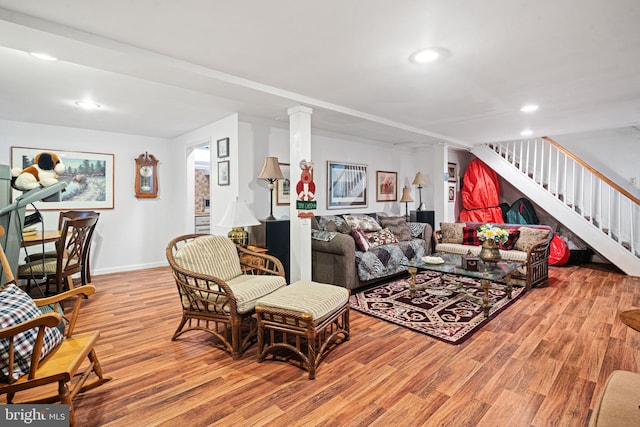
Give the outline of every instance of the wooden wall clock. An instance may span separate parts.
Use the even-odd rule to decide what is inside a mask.
[[[157,172],[157,166],[158,160],[151,154],[145,153],[140,155],[135,160],[136,163],[135,194],[137,198],[156,198],[158,189]]]

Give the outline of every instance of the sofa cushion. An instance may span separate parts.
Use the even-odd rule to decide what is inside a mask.
[[[482,242],[479,239],[477,235],[477,229],[474,227],[469,226],[465,226],[463,229],[463,245],[479,246]]]
[[[389,244],[398,243],[397,239],[394,235],[387,227],[382,230],[378,231],[365,233],[371,247],[375,247]]]
[[[386,227],[391,231],[398,241],[410,241],[413,237],[410,229],[404,216],[400,216],[398,217],[379,217],[379,221],[381,226]]]
[[[42,313],[30,297],[13,283],[7,283],[0,292],[0,328],[5,328],[17,325],[38,317]],[[37,335],[39,329],[33,328],[14,336],[14,361],[13,372],[9,374],[9,340],[0,340],[0,376],[7,378],[11,374],[15,380],[28,373],[30,368],[30,361]],[[40,361],[62,342],[63,336],[58,328],[45,327],[44,339]]]
[[[547,238],[549,235],[549,230],[524,227],[525,226],[519,228],[519,236],[514,246],[514,249],[517,250],[526,252],[536,243]]]
[[[371,245],[367,237],[364,232],[360,228],[352,229],[351,234],[355,242],[356,248],[360,251],[364,252],[368,251]]]
[[[419,259],[427,254],[425,241],[421,239],[415,239],[411,241],[404,241],[392,244],[373,247],[367,252],[355,251],[358,278],[362,281],[368,281],[384,277],[406,271],[407,267],[402,265],[412,259]]]
[[[334,215],[327,215],[318,217],[318,229],[326,231],[337,232],[347,234],[351,232],[351,226],[347,223],[343,217]]]
[[[354,215],[346,214],[342,216],[352,229],[358,228],[364,231],[379,231],[383,229],[376,220],[370,216],[366,215]]]
[[[246,313],[252,311],[255,307],[257,300],[273,292],[286,286],[286,281],[284,277],[275,275],[254,275],[248,274],[239,276],[227,282],[233,293],[236,299],[237,305],[237,309],[239,313]]]
[[[440,223],[440,227],[442,234],[442,243],[452,243],[461,244],[463,243],[464,231],[465,223]]]

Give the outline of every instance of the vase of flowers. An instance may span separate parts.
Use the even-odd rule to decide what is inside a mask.
[[[481,259],[486,262],[493,263],[500,261],[501,257],[499,250],[499,244],[507,242],[509,234],[507,230],[492,224],[484,224],[476,228],[478,238],[482,243],[482,248],[478,256]]]

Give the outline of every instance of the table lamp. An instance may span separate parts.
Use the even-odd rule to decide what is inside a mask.
[[[234,243],[245,246],[248,244],[248,232],[243,228],[246,226],[259,225],[260,223],[251,212],[245,202],[237,199],[233,201],[228,205],[224,215],[218,225],[222,227],[231,227],[232,229],[228,234],[228,236]]]
[[[408,202],[412,202],[414,201],[410,193],[410,188],[406,186],[403,189],[402,196],[400,200],[400,202],[404,202],[405,204],[405,212],[406,220],[409,221]]]
[[[421,195],[421,191],[424,185],[426,185],[426,180],[423,175],[419,172],[418,172],[415,177],[412,183],[412,185],[416,185],[419,191],[419,205],[417,209],[418,211],[422,211],[426,210],[425,204],[422,202]]]
[[[269,183],[268,187],[270,191],[270,215],[265,219],[269,220],[273,220],[277,219],[273,216],[273,191],[275,186],[275,182],[279,179],[285,179],[279,166],[277,157],[266,157],[261,171],[257,178],[265,180]]]

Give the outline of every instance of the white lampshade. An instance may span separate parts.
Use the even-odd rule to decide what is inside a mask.
[[[222,227],[240,227],[256,225],[260,224],[259,220],[251,212],[244,200],[240,200],[237,198],[228,205],[224,215],[218,225]]]

